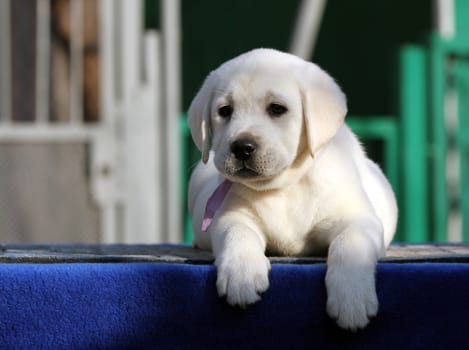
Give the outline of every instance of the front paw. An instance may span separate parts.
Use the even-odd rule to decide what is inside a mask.
[[[327,272],[326,277],[327,299],[327,311],[330,317],[336,319],[337,323],[341,328],[353,331],[366,327],[370,318],[376,316],[378,309],[378,301],[375,288],[374,271],[344,271],[331,269]]]
[[[269,280],[268,276],[270,268],[270,261],[262,254],[252,254],[234,254],[222,256],[216,259],[215,263],[217,267],[217,288],[219,296],[225,296],[227,301],[231,305],[235,305],[245,307],[260,300],[260,294],[267,290],[269,286]]]

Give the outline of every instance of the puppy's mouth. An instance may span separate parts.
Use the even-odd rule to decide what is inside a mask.
[[[251,182],[264,181],[276,176],[282,169],[273,166],[275,160],[273,156],[265,155],[262,157],[254,157],[245,160],[237,159],[234,156],[224,157],[219,161],[215,160],[215,164],[220,172],[235,182],[238,180],[242,182]]]
[[[239,169],[234,172],[234,176],[242,178],[255,178],[260,176],[262,175],[258,172],[244,165],[243,167]]]

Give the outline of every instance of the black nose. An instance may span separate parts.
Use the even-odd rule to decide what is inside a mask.
[[[231,151],[235,156],[238,160],[240,160],[244,161],[249,159],[256,150],[257,146],[256,142],[253,140],[249,138],[242,138],[232,142],[230,147]]]

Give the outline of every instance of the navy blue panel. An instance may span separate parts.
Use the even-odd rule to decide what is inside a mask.
[[[378,266],[377,285],[381,311],[366,330],[355,333],[341,331],[327,316],[325,310],[326,294],[324,284],[325,265],[274,264],[271,273],[271,285],[261,302],[244,310],[231,307],[217,296],[215,287],[216,273],[214,266],[153,263],[77,263],[73,264],[0,264],[0,348],[37,349],[122,349],[126,348],[171,349],[362,349],[439,349],[469,349],[469,263],[424,263],[402,264],[383,263]]]

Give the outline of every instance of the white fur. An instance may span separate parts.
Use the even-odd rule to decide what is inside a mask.
[[[365,327],[378,310],[374,273],[376,263],[392,240],[397,222],[397,207],[392,189],[379,168],[367,158],[354,134],[344,123],[346,112],[345,96],[331,77],[317,66],[285,53],[268,49],[257,49],[230,60],[211,73],[194,99],[189,110],[189,123],[194,141],[203,153],[203,160],[194,171],[189,184],[189,206],[195,234],[194,245],[200,248],[213,250],[218,273],[217,286],[219,294],[225,296],[230,304],[244,306],[256,302],[269,285],[268,275],[270,267],[266,254],[293,256],[327,254],[327,272],[325,281],[328,295],[327,310],[342,328],[354,330]],[[225,177],[234,183],[207,232],[200,232],[207,199]],[[259,146],[250,164],[237,161],[230,149],[230,143],[243,136],[254,138]],[[280,103],[289,109],[286,113],[274,118],[265,111],[270,103]],[[234,109],[231,118],[223,118],[218,115],[218,108],[228,104]],[[243,166],[256,171],[257,176],[240,177],[237,172]]]

